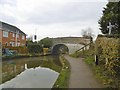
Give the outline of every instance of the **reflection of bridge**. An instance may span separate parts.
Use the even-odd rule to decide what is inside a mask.
[[[53,44],[52,50],[52,54],[59,54],[59,52],[64,51],[65,54],[67,52],[65,51],[69,52],[69,54],[73,53],[83,47],[85,46],[83,45],[86,45],[90,43],[91,39],[88,37],[62,37],[60,38],[52,38]],[[89,46],[86,47],[89,48]]]

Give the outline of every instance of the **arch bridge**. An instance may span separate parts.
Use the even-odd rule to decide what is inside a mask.
[[[54,55],[62,53],[72,54],[73,53],[81,48],[83,48],[83,47],[91,42],[91,38],[89,37],[63,37],[59,38],[52,38],[53,44],[53,45],[51,49],[52,54]],[[86,46],[88,47],[84,47],[87,49],[89,49],[89,46]]]

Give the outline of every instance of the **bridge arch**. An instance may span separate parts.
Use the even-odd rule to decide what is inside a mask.
[[[52,51],[53,56],[54,55],[58,55],[62,53],[62,54],[69,53],[69,48],[64,44],[57,44],[53,46]]]

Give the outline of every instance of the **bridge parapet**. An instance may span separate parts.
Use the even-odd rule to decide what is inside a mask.
[[[90,43],[91,39],[87,37],[61,37],[59,38],[53,38],[52,40],[54,45],[55,44],[60,44],[64,43],[65,44],[81,44],[85,45]]]

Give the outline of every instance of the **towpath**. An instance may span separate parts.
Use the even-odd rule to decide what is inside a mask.
[[[101,83],[98,83],[92,71],[89,67],[87,64],[86,66],[86,64],[83,60],[83,58],[73,58],[69,56],[66,55],[65,58],[67,59],[71,66],[71,73],[69,83],[69,88],[101,88],[103,87],[99,84]]]

